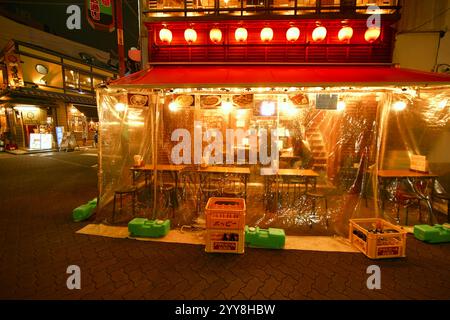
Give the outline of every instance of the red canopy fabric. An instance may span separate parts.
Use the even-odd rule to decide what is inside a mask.
[[[112,86],[133,86],[155,88],[201,88],[229,86],[234,87],[316,87],[351,86],[377,87],[381,86],[440,85],[450,85],[450,75],[426,72],[382,66],[304,66],[282,65],[252,65],[248,66],[236,65],[219,66],[215,65],[190,65],[164,66],[153,67],[119,79],[112,82]]]

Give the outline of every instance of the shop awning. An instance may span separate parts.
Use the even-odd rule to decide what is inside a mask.
[[[119,79],[111,83],[112,86],[131,86],[153,88],[200,88],[230,86],[235,87],[320,87],[353,86],[373,87],[388,86],[403,86],[450,85],[450,75],[418,71],[387,66],[305,66],[283,65],[255,65],[251,66],[233,65],[226,66],[210,65],[187,65],[183,66],[156,66]]]

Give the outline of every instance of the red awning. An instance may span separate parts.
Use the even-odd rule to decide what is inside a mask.
[[[433,73],[383,66],[306,66],[272,65],[233,66],[203,65],[187,65],[183,66],[155,66],[148,70],[144,70],[112,82],[112,86],[134,86],[154,88],[200,88],[229,86],[236,87],[321,87],[346,86],[362,86],[367,87],[424,85],[450,85],[450,75]]]

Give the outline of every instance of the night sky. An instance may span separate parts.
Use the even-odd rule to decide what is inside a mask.
[[[0,0],[0,8],[8,12],[20,17],[29,24],[33,24],[40,27],[44,30],[71,40],[91,46],[108,52],[112,51],[117,52],[116,36],[116,32],[105,32],[93,30],[85,17],[85,0],[72,0],[74,1],[62,0],[42,1],[38,0],[34,1],[18,0],[12,1],[4,0]],[[129,47],[138,47],[138,0],[123,0],[124,33],[125,49],[127,53]],[[80,6],[82,13],[81,26],[81,30],[68,30],[66,26],[66,21],[69,16],[66,12],[68,6],[75,5]]]

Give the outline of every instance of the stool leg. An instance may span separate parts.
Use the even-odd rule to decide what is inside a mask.
[[[418,202],[419,216],[419,220],[421,223],[422,219],[422,214],[421,205],[421,201],[419,198]]]
[[[123,206],[123,198],[122,194],[119,195],[120,199],[120,211],[122,214]]]
[[[115,217],[116,201],[116,194],[114,194],[113,207],[112,223],[114,223]]]
[[[450,223],[450,200],[448,200],[447,216],[447,222]]]
[[[409,208],[407,205],[406,207],[406,211],[405,224],[407,227],[408,223],[409,212]]]
[[[136,192],[133,192],[132,195],[132,212],[134,218],[135,216],[135,204]]]

